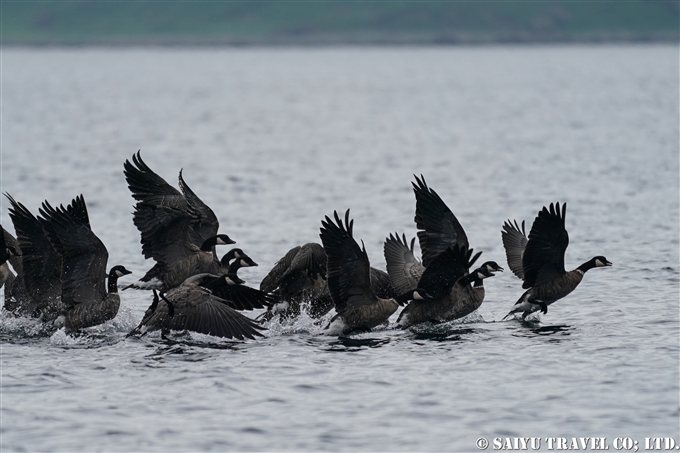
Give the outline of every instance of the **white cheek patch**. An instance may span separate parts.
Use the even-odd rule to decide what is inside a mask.
[[[420,293],[418,292],[414,292],[413,297],[414,300],[424,300],[424,299]]]
[[[122,277],[124,274],[120,270],[116,270],[116,272],[115,273],[117,277]]]
[[[604,264],[601,260],[597,259],[596,262],[596,267],[600,267],[604,266]]]
[[[229,276],[225,277],[225,280],[227,284],[232,285],[236,285],[237,283],[229,277],[227,277]]]
[[[241,262],[241,267],[250,267],[250,264],[245,261],[246,260],[241,259],[240,264]]]

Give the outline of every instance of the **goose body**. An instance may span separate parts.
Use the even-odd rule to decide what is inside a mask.
[[[565,271],[564,258],[569,239],[565,226],[566,212],[566,204],[551,203],[549,207],[543,207],[534,221],[528,239],[525,233],[524,222],[520,228],[517,222],[506,221],[503,227],[502,236],[509,267],[516,276],[524,281],[523,286],[527,290],[518,300],[503,320],[516,313],[522,313],[522,319],[536,311],[547,313],[549,305],[571,293],[581,282],[585,273],[592,268],[613,265],[603,256],[597,256],[587,261],[572,271]]]
[[[429,298],[428,294],[419,288],[414,289],[394,298],[379,298],[371,287],[369,259],[364,247],[359,247],[353,236],[353,220],[349,220],[349,210],[346,210],[344,223],[335,211],[333,220],[327,216],[322,223],[320,236],[328,258],[327,266],[328,286],[337,314],[331,321],[328,327],[330,333],[348,334],[354,331],[366,331],[387,322],[389,318],[398,308],[409,300]]]

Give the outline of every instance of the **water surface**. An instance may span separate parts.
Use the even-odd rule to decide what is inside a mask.
[[[35,212],[43,199],[65,204],[82,192],[88,204],[92,228],[109,248],[110,264],[125,264],[138,278],[153,264],[142,257],[121,164],[140,148],[147,163],[174,185],[181,167],[187,182],[217,214],[222,228],[261,266],[240,271],[249,284],[257,286],[277,259],[293,246],[318,239],[319,220],[337,210],[351,209],[356,237],[364,240],[372,264],[383,268],[382,243],[390,231],[415,235],[412,174],[423,174],[458,217],[475,249],[506,267],[499,229],[506,218],[531,221],[542,206],[554,201],[567,202],[568,269],[601,253],[615,266],[589,272],[578,290],[532,322],[500,321],[521,294],[521,283],[508,271],[487,281],[487,301],[467,321],[405,331],[389,328],[346,338],[328,337],[307,318],[290,325],[272,324],[264,340],[235,342],[190,334],[125,339],[125,334],[137,325],[152,296],[144,291],[125,291],[118,318],[74,337],[42,334],[36,322],[0,314],[2,385],[0,448],[12,451],[471,451],[478,436],[605,437],[678,437],[679,352],[678,343],[678,48],[674,46],[525,47],[308,49],[4,49],[2,53],[2,188]],[[13,230],[2,200],[2,224]]]

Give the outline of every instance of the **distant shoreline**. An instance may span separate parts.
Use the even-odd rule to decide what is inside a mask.
[[[384,34],[362,33],[318,34],[301,35],[287,34],[254,37],[246,36],[154,36],[97,38],[97,39],[58,38],[27,40],[5,38],[0,41],[1,47],[332,47],[355,46],[441,46],[478,45],[607,44],[680,44],[680,33],[675,32],[595,32],[576,34],[511,32],[507,33],[477,33],[431,34],[400,33]]]

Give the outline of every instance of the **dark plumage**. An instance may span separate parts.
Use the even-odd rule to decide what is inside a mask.
[[[217,235],[219,224],[214,212],[189,188],[179,171],[179,184],[181,192],[171,186],[145,164],[139,152],[132,157],[132,162],[125,160],[124,171],[129,188],[137,202],[133,216],[133,221],[141,234],[142,252],[146,258],[152,258],[157,262],[138,283],[128,286],[140,289],[156,289],[164,291],[177,286],[193,275],[206,272],[219,273],[221,266],[214,251],[215,245],[235,243],[226,234]]]
[[[264,336],[258,331],[265,330],[257,322],[244,316],[236,311],[234,302],[223,299],[217,295],[229,284],[226,276],[218,276],[206,274],[199,274],[191,277],[177,287],[160,296],[161,301],[154,290],[154,301],[147,311],[139,326],[128,335],[142,335],[149,331],[159,329],[165,330],[182,331],[186,330],[226,338],[235,338],[241,340],[248,338],[252,339]]]
[[[335,221],[326,216],[322,224],[320,236],[328,258],[327,265],[328,286],[337,314],[329,324],[330,331],[345,334],[358,330],[369,330],[388,321],[389,317],[402,305],[409,300],[426,298],[430,297],[426,292],[418,288],[409,291],[395,298],[385,299],[377,297],[371,286],[370,275],[370,263],[364,246],[360,247],[353,237],[353,222],[349,218],[349,210],[346,210],[344,225],[337,212],[333,212]]]
[[[565,226],[566,212],[566,204],[551,203],[549,208],[543,207],[535,219],[527,240],[523,221],[521,231],[517,222],[506,221],[503,226],[502,237],[509,266],[514,274],[524,281],[522,288],[527,289],[504,319],[515,313],[522,312],[523,318],[536,311],[540,310],[545,314],[549,305],[571,293],[580,283],[585,272],[595,267],[611,266],[613,264],[601,255],[595,257],[569,272],[565,271],[564,258],[569,239]]]
[[[301,246],[296,246],[284,255],[261,282],[260,287],[262,291],[276,294],[283,302],[274,306],[262,316],[268,321],[276,314],[280,314],[282,318],[290,318],[298,316],[302,306],[312,318],[319,318],[327,314],[333,307],[333,301],[330,294],[326,277],[327,271],[327,256],[322,245],[315,243],[308,243]],[[396,292],[392,287],[388,274],[371,266],[370,271],[371,286],[376,295],[381,298],[387,298],[396,297]]]
[[[5,290],[5,308],[18,314],[37,317],[42,317],[43,321],[48,322],[52,321],[64,311],[61,301],[61,273],[62,259],[51,243],[39,219],[34,216],[24,205],[18,202],[10,194],[5,194],[10,203],[9,214],[17,235],[17,243],[22,253],[18,264],[11,263],[17,272],[17,277]],[[66,209],[72,211],[74,206],[70,205]]]
[[[108,253],[103,243],[91,230],[84,198],[80,195],[66,208],[60,207],[55,209],[46,202],[43,202],[39,220],[52,245],[62,260],[60,279],[61,283],[61,301],[64,311],[64,322],[67,332],[78,329],[98,325],[114,318],[117,314],[120,304],[120,299],[117,289],[117,278],[132,273],[120,265],[112,267],[108,274],[108,284],[105,284]]]
[[[9,267],[8,262],[11,258],[20,256],[18,244],[17,244],[15,239],[8,233],[4,229],[0,224],[0,288],[2,288],[8,280],[14,279],[14,275]]]
[[[417,285],[432,296],[432,300],[410,302],[402,311],[397,321],[398,325],[405,328],[421,323],[431,321],[437,321],[449,315],[450,319],[457,319],[453,316],[464,312],[460,317],[470,313],[478,308],[478,304],[474,307],[469,307],[463,295],[471,283],[493,275],[482,268],[479,273],[475,272],[468,274],[468,270],[478,258],[481,252],[473,256],[473,250],[463,246],[454,245],[438,255],[424,271]]]
[[[395,289],[400,292],[419,287],[427,291],[434,299],[432,303],[414,302],[403,311],[398,322],[405,327],[421,322],[458,319],[478,309],[484,298],[483,278],[494,276],[493,272],[503,270],[494,262],[485,263],[484,269],[474,274],[485,276],[479,279],[463,280],[476,257],[472,261],[462,255],[469,253],[469,243],[465,232],[457,218],[434,190],[428,187],[423,176],[416,178],[416,182],[412,183],[416,200],[416,210],[415,219],[423,259],[422,263],[415,258],[414,251],[415,239],[408,242],[405,235],[392,234],[385,240],[384,251],[388,273]],[[433,269],[429,270],[434,263],[438,263]]]

